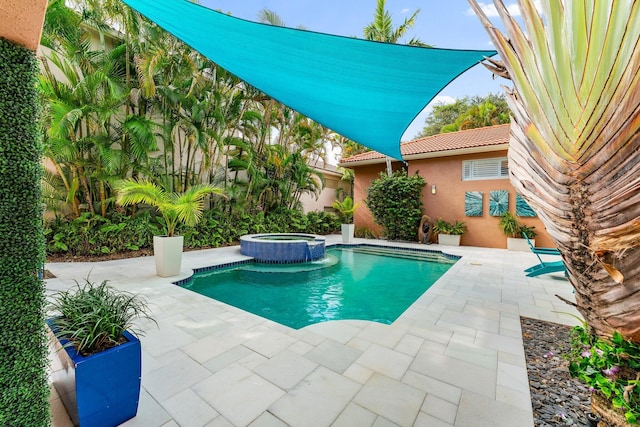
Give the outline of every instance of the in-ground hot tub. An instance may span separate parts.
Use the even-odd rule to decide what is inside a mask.
[[[325,238],[320,236],[309,234],[285,233],[276,233],[274,234],[255,234],[242,236],[240,240],[241,252],[243,255],[253,257],[255,261],[269,263],[297,263],[313,261],[324,258],[325,254]]]

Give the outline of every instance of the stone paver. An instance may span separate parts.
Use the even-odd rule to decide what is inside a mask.
[[[400,426],[411,426],[416,418],[425,397],[425,393],[415,388],[380,374],[374,374],[370,380],[365,385],[355,398],[354,402],[371,411],[378,414]]]
[[[294,330],[171,284],[192,274],[191,269],[246,259],[236,247],[185,252],[181,275],[168,279],[155,276],[152,257],[96,263],[54,263],[45,267],[58,277],[46,281],[49,292],[66,288],[90,274],[91,281],[109,279],[114,287],[146,296],[158,325],[142,323],[143,368],[142,389],[137,417],[123,424],[128,427],[223,426],[384,426],[479,426],[532,427],[533,420],[519,320],[520,315],[571,325],[578,320],[559,312],[577,313],[556,298],[556,294],[573,301],[570,284],[559,273],[527,279],[522,271],[536,261],[532,254],[492,249],[392,243],[391,245],[440,250],[463,257],[390,326],[358,320],[328,322]],[[55,393],[51,400],[54,427],[68,427],[70,423]],[[328,244],[339,242],[340,236],[328,236]],[[389,244],[381,241],[366,241],[373,244]]]

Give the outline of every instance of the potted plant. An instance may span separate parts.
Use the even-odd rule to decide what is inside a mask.
[[[345,197],[343,201],[341,202],[337,200],[333,202],[333,207],[338,213],[343,223],[341,227],[343,243],[353,243],[354,231],[355,227],[353,223],[353,217],[355,212],[359,205],[359,203],[355,203],[351,197]]]
[[[516,217],[511,212],[507,211],[500,216],[499,225],[504,234],[507,236],[507,249],[514,251],[523,251],[527,252],[530,251],[530,247],[523,237],[523,233],[528,237],[534,247],[535,245],[535,237],[537,234],[534,226],[527,226],[518,222]]]
[[[53,316],[47,322],[55,338],[50,341],[56,349],[53,354],[61,368],[52,372],[52,381],[75,425],[108,427],[118,425],[136,416],[139,398],[141,377],[141,341],[133,334],[142,335],[140,330],[134,328],[134,320],[141,318],[150,319],[148,307],[144,299],[132,294],[118,291],[108,285],[106,280],[97,285],[86,278],[84,284],[54,294],[49,309]]]
[[[437,234],[438,243],[442,245],[459,246],[460,244],[461,235],[465,233],[467,228],[465,222],[456,220],[452,223],[449,222],[439,217],[435,222],[433,228],[433,232]]]
[[[222,195],[223,190],[212,185],[207,184],[194,186],[185,192],[180,194],[166,191],[159,186],[147,180],[138,181],[130,179],[122,181],[116,186],[117,192],[117,202],[123,206],[140,203],[152,205],[159,211],[163,218],[167,234],[162,236],[154,236],[154,255],[157,275],[161,277],[175,276],[180,273],[183,247],[184,242],[183,237],[175,234],[175,229],[179,222],[187,226],[195,226],[201,218],[204,207],[204,199],[210,194]]]

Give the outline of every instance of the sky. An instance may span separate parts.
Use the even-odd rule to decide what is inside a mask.
[[[307,30],[350,37],[355,36],[363,38],[363,29],[372,22],[377,4],[376,0],[200,0],[202,5],[250,21],[258,21],[259,11],[266,9],[276,13],[288,27],[303,27]],[[414,12],[420,9],[413,28],[407,32],[406,42],[413,37],[439,48],[493,50],[489,37],[478,19],[473,13],[467,0],[386,0],[386,9],[391,14],[394,28],[399,25]],[[477,65],[446,86],[431,103],[413,122],[402,137],[402,141],[412,140],[424,128],[424,121],[433,104],[439,102],[448,103],[466,96],[484,96],[490,93],[503,93],[502,85],[510,86],[510,82],[499,78],[493,79],[491,73],[481,65]],[[495,16],[495,7],[480,3],[490,16]],[[507,0],[508,8],[517,14],[516,0]],[[491,21],[499,28],[499,22],[495,18]]]

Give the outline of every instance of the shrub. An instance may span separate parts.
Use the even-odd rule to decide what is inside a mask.
[[[328,212],[319,211],[315,212],[310,212],[306,214],[308,223],[306,233],[324,235],[333,233],[341,229],[341,221],[336,214]]]
[[[416,241],[418,229],[422,215],[422,197],[421,193],[425,183],[423,178],[417,174],[411,177],[407,176],[406,171],[397,171],[391,176],[381,173],[380,177],[374,181],[367,190],[367,198],[366,203],[372,213],[375,223],[383,227],[383,232],[386,238],[392,240],[399,240]]]
[[[640,368],[640,346],[630,341],[625,340],[619,332],[615,332],[610,339],[606,340],[593,334],[585,322],[580,326],[576,326],[572,329],[571,342],[571,351],[567,358],[569,362],[569,369],[572,376],[577,378],[586,384],[593,391],[599,393],[616,408],[621,409],[628,423],[635,424],[640,420],[640,383],[638,379]]]
[[[44,261],[44,245],[42,219],[42,198],[40,184],[42,177],[41,155],[42,151],[38,123],[40,115],[36,86],[38,75],[37,59],[34,52],[0,38],[0,235],[0,270],[2,274],[0,281],[0,406],[0,426],[45,426],[49,424],[48,398],[49,394],[46,372],[47,351],[44,316],[44,286],[38,275]]]
[[[48,222],[45,231],[47,242],[47,254],[67,254],[77,256],[86,256],[117,253],[152,248],[154,235],[162,234],[163,226],[160,221],[160,215],[153,216],[146,209],[131,217],[118,213],[108,218],[96,214],[84,213],[76,219],[70,220],[58,217]],[[306,215],[296,210],[283,209],[270,213],[267,217],[262,211],[252,215],[242,212],[224,213],[218,210],[210,210],[204,211],[200,222],[191,228],[180,223],[175,230],[184,237],[184,246],[192,249],[225,246],[238,241],[244,234],[298,232],[317,234],[330,234],[340,229],[340,221],[335,214],[323,212],[311,212]]]
[[[47,253],[51,254],[64,253],[74,255],[95,255],[136,250],[151,247],[153,240],[153,235],[159,234],[162,226],[158,223],[157,218],[152,217],[146,210],[133,217],[117,214],[110,218],[105,218],[97,214],[84,213],[79,217],[70,221],[58,217],[47,223],[45,234],[47,241]]]

